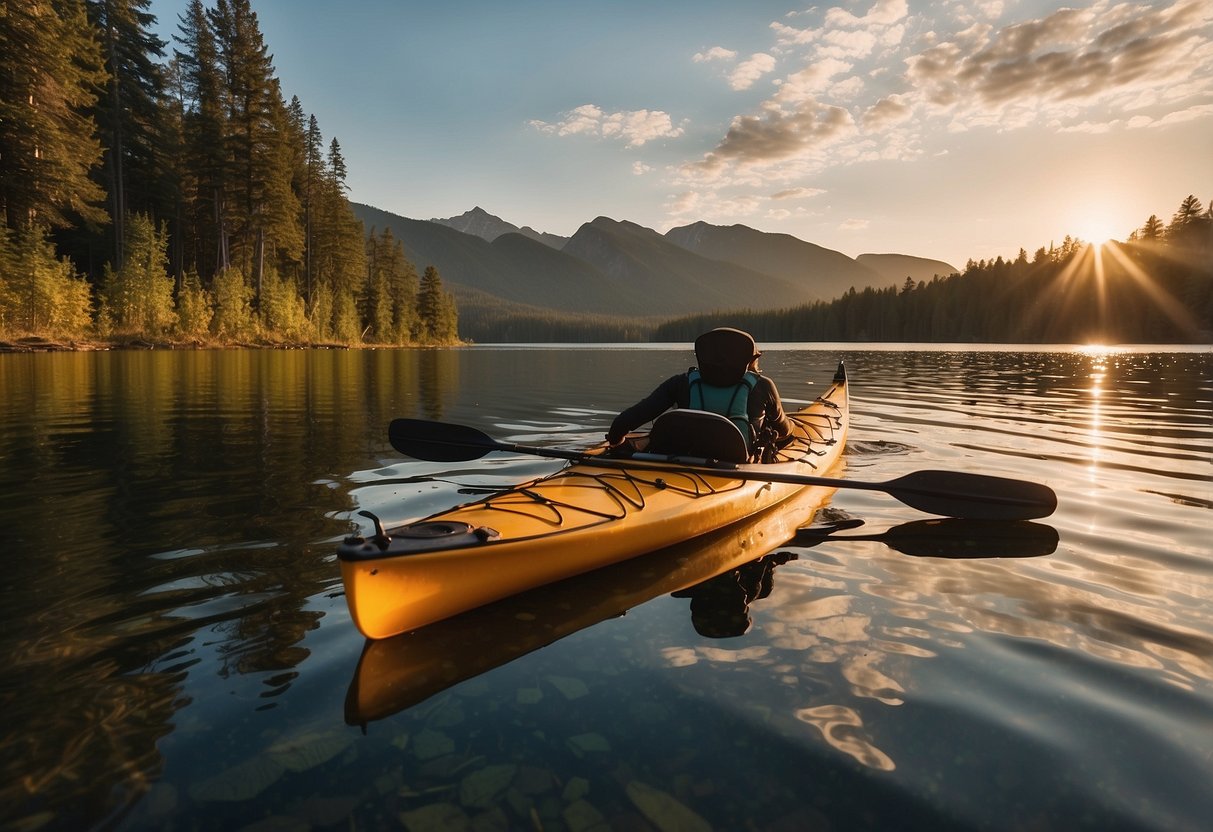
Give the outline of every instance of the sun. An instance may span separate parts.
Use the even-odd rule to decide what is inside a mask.
[[[1126,236],[1124,231],[1118,227],[1118,222],[1108,214],[1099,212],[1098,209],[1087,209],[1078,214],[1072,226],[1071,234],[1084,242],[1097,246],[1101,246],[1109,242],[1122,239]]]

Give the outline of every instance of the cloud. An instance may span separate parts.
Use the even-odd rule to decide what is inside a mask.
[[[901,95],[891,95],[879,101],[865,112],[862,119],[862,123],[865,130],[871,132],[879,132],[888,127],[908,120],[912,114],[912,108]]]
[[[850,218],[841,223],[838,227],[840,231],[857,231],[866,230],[870,225],[870,221],[865,219]]]
[[[1189,78],[1194,68],[1211,57],[1213,6],[1204,0],[1178,0],[1166,6],[1120,4],[1110,8],[1102,1],[1085,8],[1065,8],[1041,18],[1018,23],[996,30],[983,22],[906,59],[906,78],[923,99],[936,107],[958,111],[962,123],[969,127],[988,115],[1001,115],[1018,106],[1031,109],[1038,115],[1053,116],[1066,107],[1092,107],[1107,103],[1122,107],[1125,96],[1166,87]],[[1206,94],[1211,87],[1207,76],[1202,86]]]
[[[842,108],[812,103],[792,112],[769,110],[762,114],[735,117],[726,135],[716,148],[695,165],[703,172],[715,174],[730,164],[742,167],[766,164],[788,159],[822,148],[843,137],[854,133],[855,125],[850,113]]]
[[[818,56],[842,59],[866,57],[872,53],[877,45],[894,46],[902,41],[905,31],[904,25],[894,26],[908,16],[907,0],[878,0],[865,15],[858,16],[840,7],[831,8],[825,13],[822,27],[800,29],[777,22],[770,23],[780,49],[816,44]]]
[[[632,164],[632,171],[634,175],[641,176],[651,172],[654,168],[643,162],[637,161]]]
[[[1154,119],[1147,116],[1137,116],[1130,120],[1127,125],[1130,129],[1151,128],[1158,128],[1205,118],[1213,117],[1213,104],[1204,104],[1190,107],[1184,110],[1171,112],[1160,118]]]
[[[704,52],[696,53],[692,59],[694,62],[699,63],[720,60],[733,60],[736,56],[738,52],[718,46],[715,46]]]
[[[772,71],[775,67],[775,58],[765,53],[755,53],[748,59],[739,64],[728,77],[733,90],[744,90],[750,88],[754,82]]]
[[[825,190],[817,188],[798,187],[784,190],[775,193],[770,196],[771,200],[775,201],[806,198],[824,194]]]
[[[775,100],[782,104],[797,104],[811,100],[819,96],[830,88],[835,77],[850,72],[855,64],[851,62],[832,57],[811,62],[802,69],[791,74],[779,82]]]
[[[825,16],[825,24],[830,27],[854,28],[867,27],[875,25],[890,25],[899,21],[906,17],[908,13],[908,5],[906,0],[878,0],[863,17],[858,17],[846,10],[836,7],[829,10]]]
[[[638,147],[658,138],[676,138],[684,134],[684,126],[675,126],[666,112],[653,110],[642,110],[607,113],[595,105],[586,104],[564,114],[562,119],[554,124],[536,120],[529,121],[529,125],[541,132],[560,136],[589,135],[610,139],[623,139],[628,147]]]

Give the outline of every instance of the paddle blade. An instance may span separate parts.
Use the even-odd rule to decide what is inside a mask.
[[[493,439],[479,430],[466,426],[427,420],[400,418],[392,421],[389,426],[389,440],[394,449],[403,454],[418,459],[443,462],[472,460],[480,458],[499,447]]]
[[[1057,505],[1056,494],[1048,486],[1028,481],[962,472],[924,470],[911,473],[884,484],[884,489],[907,505],[925,512],[952,517],[982,520],[1028,520],[1046,517],[1053,513]]]

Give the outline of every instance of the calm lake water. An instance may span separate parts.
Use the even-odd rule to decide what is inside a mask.
[[[229,351],[0,355],[0,530],[5,560],[0,635],[0,829],[471,829],[482,830],[1210,829],[1213,807],[1213,356],[1207,349],[909,348],[767,344],[764,366],[790,402],[811,400],[843,358],[852,378],[853,421],[844,477],[878,482],[927,467],[997,474],[1046,483],[1060,495],[1057,514],[1029,526],[949,529],[915,544],[903,525],[924,517],[882,493],[840,490],[815,520],[862,519],[848,534],[884,538],[782,545],[812,513],[798,506],[782,516],[516,598],[394,640],[368,645],[349,621],[333,548],[363,507],[398,522],[466,500],[468,489],[514,482],[555,469],[551,460],[496,455],[485,463],[428,463],[400,459],[385,438],[390,418],[411,415],[472,425],[507,441],[581,448],[599,440],[614,413],[693,360],[686,347],[494,347],[417,351]]]

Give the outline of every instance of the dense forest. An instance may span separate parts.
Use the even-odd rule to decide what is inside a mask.
[[[770,312],[747,311],[681,318],[658,326],[651,337],[658,341],[690,340],[705,329],[726,324],[748,328],[758,339],[784,341],[974,342],[1001,343],[1205,343],[1213,341],[1213,204],[1206,210],[1194,195],[1184,198],[1168,225],[1152,214],[1126,241],[1092,245],[1067,236],[1061,245],[1038,249],[1031,258],[1022,248],[1014,260],[969,261],[963,273],[916,282],[908,278],[900,287],[853,289],[836,300]]]
[[[249,0],[216,0],[213,9],[193,0],[179,19],[172,49],[153,32],[148,0],[51,0],[5,4],[0,30],[0,336],[196,341],[376,344],[447,343],[457,340],[457,310],[436,269],[428,267],[420,277],[388,230],[365,235],[346,198],[346,166],[337,137],[325,144],[316,116],[307,114],[297,96],[286,102]]]

